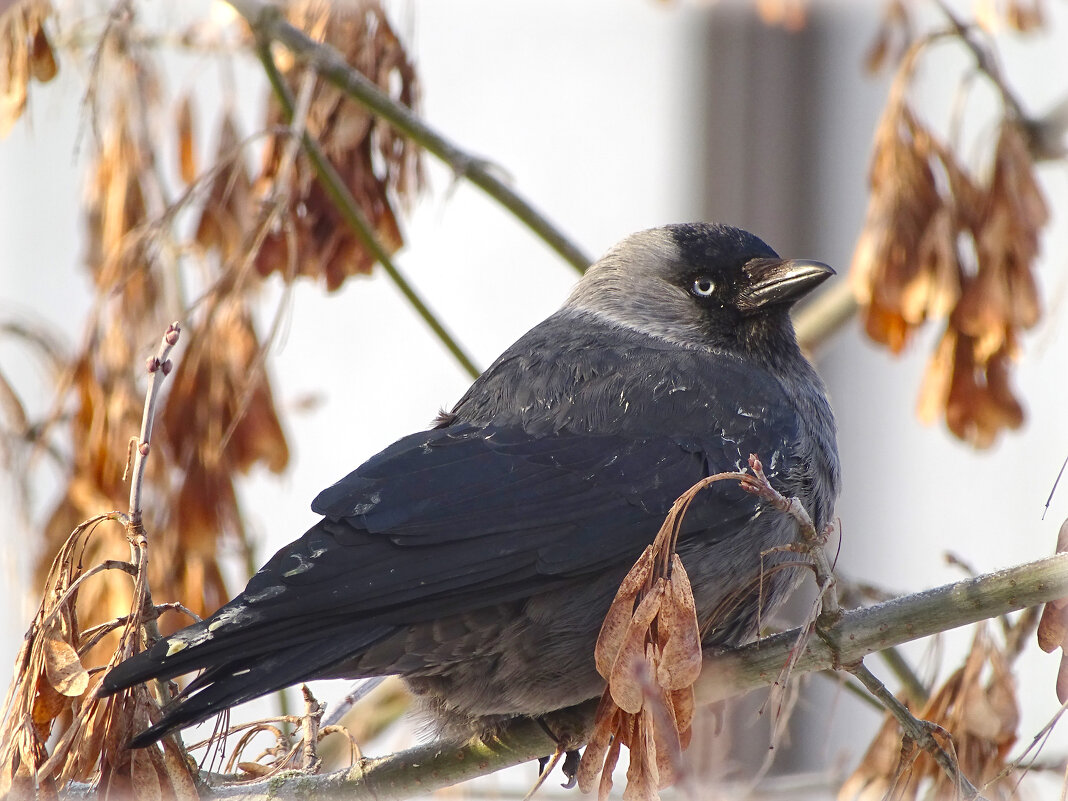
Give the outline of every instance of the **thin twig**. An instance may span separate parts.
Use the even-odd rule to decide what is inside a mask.
[[[131,615],[124,615],[81,631],[79,636],[78,655],[82,656],[87,653],[101,640],[113,631],[128,624]],[[177,601],[154,605],[154,612],[156,616],[167,610],[179,611],[187,615],[195,622],[201,622],[201,617]],[[129,572],[133,572],[133,566],[129,564]]]
[[[302,769],[307,772],[317,772],[321,761],[317,754],[317,748],[320,726],[325,707],[314,698],[309,687],[305,683],[301,688],[305,705],[305,713],[302,719],[302,732],[303,736],[302,753]]]
[[[385,681],[387,677],[381,676],[364,679],[356,681],[346,696],[335,704],[323,721],[322,726],[324,728],[338,724],[341,720],[356,703],[361,700]]]
[[[130,622],[140,623],[140,634],[130,637],[131,629],[128,625],[115,656],[121,654],[125,659],[134,654],[137,635],[147,643],[158,641],[161,636],[148,582],[148,538],[143,525],[142,494],[146,461],[150,452],[156,409],[163,380],[173,368],[169,355],[179,340],[181,328],[176,320],[169,325],[162,337],[156,355],[148,359],[146,367],[150,379],[146,394],[141,427],[133,455],[129,513],[126,528],[132,562],[137,570],[131,609]],[[165,680],[156,680],[153,684],[160,706],[166,706],[172,699],[170,687]],[[180,732],[168,735],[177,745],[181,746]]]
[[[850,674],[837,670],[823,670],[815,674],[826,679],[842,690],[849,693],[855,698],[880,714],[885,712],[883,705],[876,699],[862,686],[850,678]]]
[[[906,696],[918,707],[924,705],[929,697],[929,691],[916,673],[897,648],[888,648],[880,651],[879,655],[902,684],[901,688]]]
[[[136,567],[131,563],[120,560],[106,560],[93,566],[80,575],[65,591],[61,597],[56,601],[48,615],[44,617],[39,626],[42,631],[48,628],[58,613],[66,611],[66,605],[77,592],[84,581],[93,576],[106,570],[120,570],[132,576],[136,576]]]
[[[303,130],[300,138],[319,181],[352,231],[358,236],[365,248],[369,251],[412,306],[472,378],[477,378],[480,372],[471,359],[398,270],[373,232],[373,228],[315,139]],[[256,49],[258,55],[287,120],[292,120],[294,112],[294,101],[277,68],[267,40],[258,39]]]
[[[564,755],[564,751],[562,747],[558,745],[549,759],[545,761],[534,784],[523,797],[521,801],[532,801],[538,791],[544,784],[546,780],[560,762]]]
[[[131,531],[135,534],[143,534],[142,517],[142,492],[146,458],[149,454],[156,407],[159,397],[159,388],[163,379],[171,370],[172,364],[168,358],[171,351],[178,342],[180,334],[180,324],[174,321],[166,330],[156,355],[148,360],[147,365],[149,380],[140,432],[134,451],[130,494],[129,517]]]
[[[906,736],[920,747],[927,751],[957,787],[960,797],[967,799],[979,798],[979,792],[961,772],[955,758],[949,754],[933,736],[932,730],[937,730],[946,735],[945,731],[931,723],[917,719],[885,686],[861,661],[844,669],[856,677],[872,694],[878,698],[898,722]]]
[[[589,258],[526,200],[500,179],[490,164],[465,152],[432,129],[407,107],[396,102],[358,71],[352,68],[333,47],[315,41],[286,21],[278,8],[260,0],[229,0],[230,4],[245,18],[259,40],[278,41],[291,51],[296,58],[309,64],[326,80],[384,120],[448,165],[456,175],[466,179],[480,188],[507,209],[578,271],[583,273],[591,262]]]

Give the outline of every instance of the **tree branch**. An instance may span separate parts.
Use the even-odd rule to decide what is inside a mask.
[[[956,759],[948,753],[934,737],[932,732],[937,730],[944,734],[944,730],[934,724],[917,719],[902,702],[898,700],[872,672],[861,661],[848,669],[886,709],[896,720],[907,738],[929,753],[934,760],[950,778],[953,782],[958,796],[965,800],[978,798],[979,792],[961,772]]]
[[[794,675],[838,667],[888,647],[1068,596],[1068,552],[863,608],[845,611],[837,622],[821,629],[821,638],[812,638],[794,665]],[[537,723],[521,717],[504,725],[497,736],[484,742],[475,739],[459,746],[434,742],[385,757],[363,760],[351,769],[320,776],[297,774],[280,775],[268,782],[212,787],[203,796],[256,801],[269,797],[345,798],[350,800],[399,801],[550,754],[557,746]],[[695,688],[699,703],[709,703],[765,686],[776,680],[800,633],[794,629],[724,653],[706,656],[703,670]],[[571,710],[573,730],[588,729],[597,705],[596,700]]]
[[[821,292],[797,311],[793,318],[798,340],[803,349],[810,352],[817,350],[851,320],[855,317],[858,310],[858,304],[849,281],[844,274],[827,289]]]
[[[498,177],[497,172],[491,164],[460,149],[431,128],[408,108],[394,101],[361,73],[350,66],[333,47],[315,41],[286,21],[278,8],[261,0],[228,0],[229,4],[245,18],[257,39],[268,42],[277,41],[290,50],[297,59],[303,61],[329,82],[445,163],[453,170],[454,174],[475,184],[508,210],[579,272],[584,272],[592,261],[556,227],[523,198]]]
[[[872,606],[846,611],[839,622],[821,630],[821,638],[814,638],[797,661],[794,672],[803,673],[841,666],[883,649],[1063,597],[1068,596],[1068,552],[898,598]],[[706,659],[705,666],[696,688],[699,703],[709,703],[756,689],[774,680],[797,636],[797,630],[791,630]]]

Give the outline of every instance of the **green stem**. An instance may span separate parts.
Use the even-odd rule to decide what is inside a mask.
[[[387,252],[374,235],[372,226],[348,190],[343,181],[314,138],[305,131],[302,135],[302,144],[321,184],[334,203],[343,218],[365,247],[381,265],[384,270],[412,306],[472,378],[477,378],[480,372],[471,359],[396,268]],[[294,101],[271,55],[269,41],[258,37],[256,51],[286,118],[290,124],[294,113]]]

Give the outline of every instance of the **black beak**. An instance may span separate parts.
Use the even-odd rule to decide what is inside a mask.
[[[743,268],[749,280],[738,294],[737,307],[744,313],[752,313],[773,305],[791,304],[836,273],[832,268],[821,262],[806,260],[787,260],[772,258],[755,258],[747,262]]]

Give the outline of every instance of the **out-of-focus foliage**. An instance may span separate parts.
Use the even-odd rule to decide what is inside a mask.
[[[892,2],[869,54],[869,66],[875,68],[896,59],[898,73],[875,137],[870,172],[871,189],[866,220],[854,254],[851,276],[867,336],[898,354],[921,326],[930,321],[944,324],[944,333],[931,358],[920,394],[917,414],[928,423],[943,416],[951,433],[979,448],[990,446],[1002,430],[1018,428],[1024,421],[1023,407],[1011,385],[1011,369],[1020,347],[1020,335],[1040,321],[1042,304],[1034,271],[1039,253],[1040,236],[1050,214],[1034,170],[1039,153],[1037,125],[1024,117],[1010,90],[993,67],[995,56],[975,38],[973,29],[954,17],[943,20],[947,26],[919,36],[904,2]],[[972,51],[982,72],[1002,99],[1002,116],[987,150],[988,162],[972,169],[961,158],[959,145],[951,145],[922,120],[909,95],[917,64],[931,46],[948,46],[947,41]],[[1041,3],[1014,2],[979,4],[986,23],[1029,31],[1042,23]],[[967,75],[960,75],[960,91],[965,91]]]
[[[335,289],[350,275],[370,272],[374,261],[337,215],[273,102],[261,124],[266,135],[244,139],[233,109],[211,109],[210,116],[219,120],[217,143],[205,148],[197,123],[203,98],[169,88],[160,62],[159,35],[145,26],[133,0],[65,12],[61,21],[47,1],[23,0],[0,15],[0,135],[19,119],[33,80],[49,81],[65,61],[85,66],[85,125],[79,148],[86,162],[84,263],[94,293],[83,340],[74,354],[51,353],[56,363],[56,398],[45,420],[31,420],[15,387],[0,375],[0,395],[29,457],[45,448],[63,462],[66,480],[34,551],[45,601],[24,645],[7,706],[0,781],[13,791],[53,794],[70,781],[99,780],[101,790],[148,798],[164,795],[196,797],[188,770],[174,740],[150,749],[127,752],[123,745],[159,708],[143,686],[101,701],[92,694],[101,673],[86,667],[112,664],[142,648],[157,616],[143,604],[149,585],[156,599],[179,599],[194,615],[207,615],[230,597],[218,561],[223,550],[249,551],[235,480],[257,466],[279,473],[288,465],[289,449],[265,357],[265,340],[254,321],[263,276],[278,271],[288,280],[307,274]],[[421,182],[418,149],[321,81],[314,81],[306,116],[296,123],[315,136],[372,222],[388,252],[402,245],[399,217]],[[144,476],[144,526],[154,559],[141,563],[133,593],[123,570],[96,571],[87,565],[127,566],[129,546],[120,536],[89,536],[86,520],[98,521],[102,511],[126,509],[131,490],[127,470],[145,406],[140,366],[163,329],[174,319],[183,320],[186,344],[161,405],[160,426]],[[287,14],[308,33],[332,44],[400,103],[414,105],[419,92],[412,64],[378,2],[327,3],[312,0],[289,4]],[[167,41],[203,42],[211,36],[246,47],[213,49],[205,59],[251,58],[251,36],[200,25]],[[287,62],[284,73],[298,95],[307,70]],[[158,621],[165,634],[186,623],[169,614]],[[50,33],[62,21],[64,37]]]

